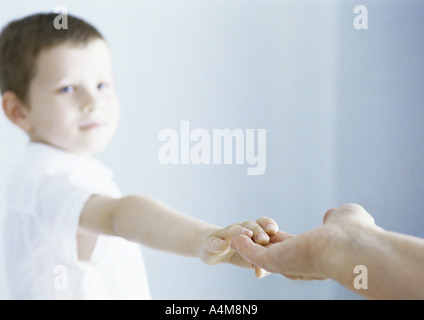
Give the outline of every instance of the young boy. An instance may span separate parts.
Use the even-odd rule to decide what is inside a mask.
[[[149,299],[150,295],[140,250],[140,244],[182,255],[197,257],[206,264],[229,263],[248,268],[253,266],[238,255],[229,245],[232,238],[243,233],[259,244],[268,245],[270,237],[278,232],[278,227],[272,219],[266,217],[222,228],[184,215],[149,197],[137,195],[122,196],[112,179],[112,172],[92,156],[103,150],[116,130],[120,113],[118,100],[114,89],[110,49],[100,33],[92,26],[76,17],[68,16],[68,28],[56,30],[54,24],[55,14],[37,14],[13,22],[4,28],[0,37],[0,82],[3,110],[8,118],[27,133],[30,139],[26,157],[13,174],[9,190],[9,207],[5,223],[6,265],[12,298],[25,299]],[[256,269],[256,275],[261,276],[262,269]]]

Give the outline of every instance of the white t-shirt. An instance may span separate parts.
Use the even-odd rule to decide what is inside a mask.
[[[5,254],[8,283],[12,299],[151,299],[140,246],[121,238],[108,236],[99,236],[89,262],[78,260],[77,245],[77,233],[80,214],[87,200],[95,193],[120,198],[120,193],[112,178],[112,171],[95,159],[76,155],[41,143],[30,143],[24,162],[18,166],[11,177],[8,190],[8,210],[5,221]]]

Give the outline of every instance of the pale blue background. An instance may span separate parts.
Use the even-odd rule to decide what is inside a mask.
[[[229,0],[55,1],[0,1],[0,27],[15,18],[41,11],[50,11],[58,4],[65,5],[71,13],[86,19],[99,28],[112,46],[118,90],[123,108],[121,127],[109,148],[99,157],[115,170],[116,179],[124,193],[141,193],[153,196],[187,214],[222,226],[266,215],[273,217],[283,230],[296,234],[318,226],[328,208],[347,202],[358,202],[374,215],[378,224],[388,229],[424,237],[423,198],[424,86],[423,58],[424,54],[424,1],[297,1]],[[301,282],[289,280],[279,275],[272,275],[262,280],[254,279],[253,272],[227,265],[207,266],[196,260],[144,249],[153,298],[158,299],[355,299],[360,298],[332,281]],[[267,129],[267,170],[263,176],[248,176],[244,165],[161,165],[157,159],[159,131],[165,128],[179,129],[181,120],[189,120],[191,128],[204,128],[210,131],[215,128]],[[0,114],[0,213],[4,212],[5,179],[23,150],[26,138]],[[367,5],[369,17],[368,30],[355,30],[353,8],[359,4]],[[2,265],[0,265],[0,298],[7,298]]]

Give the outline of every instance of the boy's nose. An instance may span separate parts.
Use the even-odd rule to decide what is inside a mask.
[[[82,111],[85,112],[92,112],[100,107],[100,102],[98,98],[96,98],[95,94],[93,94],[87,93],[83,100],[81,105],[82,107]]]
[[[91,104],[84,104],[82,110],[84,112],[93,112],[95,109],[96,108],[93,103],[89,103]]]

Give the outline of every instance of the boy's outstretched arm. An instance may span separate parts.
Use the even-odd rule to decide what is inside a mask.
[[[185,215],[149,197],[137,195],[132,195],[117,199],[99,195],[95,195],[88,200],[80,216],[80,229],[91,234],[103,234],[117,236],[148,246],[155,249],[162,250],[186,256],[197,257],[207,264],[214,264],[224,262],[233,264],[243,267],[251,268],[252,264],[248,263],[234,250],[230,248],[230,243],[233,237],[244,233],[255,242],[264,245],[268,244],[271,236],[278,232],[278,227],[274,220],[265,217],[259,218],[257,222],[249,221],[222,228]]]

